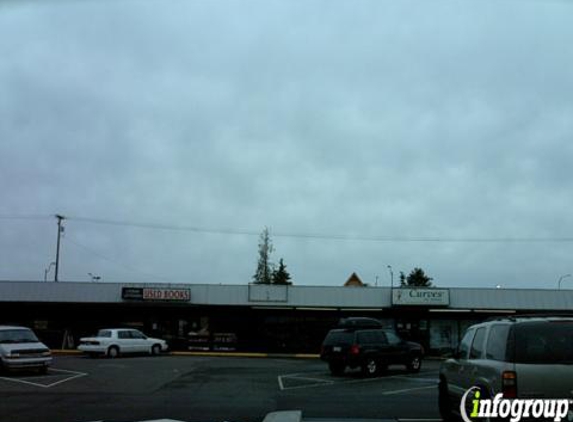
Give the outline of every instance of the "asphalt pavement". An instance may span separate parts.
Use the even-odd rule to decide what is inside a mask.
[[[243,422],[261,422],[267,413],[279,410],[302,410],[304,418],[318,418],[417,419],[428,422],[439,419],[437,407],[437,381],[438,361],[425,360],[421,373],[411,374],[400,367],[392,367],[385,373],[375,378],[364,378],[357,372],[349,372],[340,377],[332,377],[323,361],[312,359],[287,359],[165,356],[157,357],[124,357],[116,359],[57,356],[48,374],[44,376],[34,373],[17,373],[0,375],[0,421],[25,422],[136,421],[165,418],[194,422],[228,421]]]

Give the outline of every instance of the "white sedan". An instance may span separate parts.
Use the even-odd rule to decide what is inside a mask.
[[[157,355],[168,350],[168,345],[164,340],[148,337],[138,330],[132,329],[103,329],[98,331],[97,336],[81,338],[77,349],[92,356],[101,355],[105,355],[111,358],[115,358],[121,354],[136,353],[148,353],[153,355]]]

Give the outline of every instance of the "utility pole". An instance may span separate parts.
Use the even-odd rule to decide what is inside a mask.
[[[391,289],[393,289],[393,272],[392,267],[391,265],[387,265],[387,267],[389,270],[391,278]]]
[[[55,216],[58,221],[57,244],[56,254],[55,267],[54,282],[58,282],[59,263],[60,247],[60,240],[61,232],[63,231],[62,222],[65,218],[64,216],[56,214]]]

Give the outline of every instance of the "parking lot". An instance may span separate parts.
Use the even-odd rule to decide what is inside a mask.
[[[426,361],[420,374],[410,374],[397,367],[376,378],[364,379],[355,372],[349,372],[340,378],[331,376],[323,362],[313,359],[259,359],[245,358],[169,356],[155,357],[128,357],[116,359],[92,359],[81,356],[67,357],[55,357],[53,366],[46,375],[31,373],[14,373],[0,377],[0,413],[2,421],[27,422],[42,420],[46,422],[89,421],[124,421],[169,418],[185,421],[260,421],[270,411],[301,409],[306,417],[328,417],[422,419],[438,419],[436,400],[437,361]]]

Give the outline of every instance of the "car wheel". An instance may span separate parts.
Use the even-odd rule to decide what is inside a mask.
[[[158,344],[156,344],[152,346],[151,350],[151,354],[156,356],[160,355],[161,351],[161,346]]]
[[[374,358],[367,358],[363,364],[362,366],[362,370],[363,374],[369,377],[376,375],[379,369],[377,362]]]
[[[340,363],[331,363],[333,362],[329,363],[329,368],[332,375],[339,376],[343,374],[345,370],[345,365]]]
[[[422,364],[422,360],[420,356],[418,355],[413,355],[407,365],[407,369],[411,372],[419,372],[421,368]]]
[[[452,404],[451,399],[449,395],[447,384],[445,380],[441,378],[438,387],[438,402],[439,412],[442,418],[446,422],[451,422],[455,421],[455,417],[452,408]]]
[[[108,348],[107,356],[110,358],[117,358],[119,355],[119,348],[116,346],[112,346]]]

